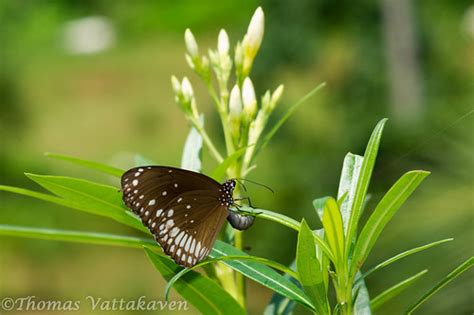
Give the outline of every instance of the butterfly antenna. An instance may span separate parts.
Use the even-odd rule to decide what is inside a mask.
[[[241,179],[235,179],[239,184],[240,185],[242,186],[245,192],[247,192],[247,188],[246,187],[240,180]]]
[[[264,184],[253,181],[248,179],[240,178],[233,178],[236,180],[246,181],[251,183],[265,188],[271,192],[274,193],[274,190],[268,186]]]

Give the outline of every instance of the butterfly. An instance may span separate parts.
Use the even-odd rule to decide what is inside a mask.
[[[150,231],[165,253],[181,266],[188,267],[194,266],[208,256],[219,232],[226,219],[235,228],[241,230],[249,228],[255,220],[253,216],[244,215],[228,210],[234,205],[233,192],[237,182],[233,179],[227,180],[222,184],[203,174],[178,168],[163,166],[143,166],[130,169],[121,176],[121,190],[123,194],[122,198],[126,206],[139,216],[142,222]]]

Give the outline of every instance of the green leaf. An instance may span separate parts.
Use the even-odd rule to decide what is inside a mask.
[[[277,122],[270,131],[266,134],[261,143],[256,149],[257,152],[253,155],[255,156],[265,147],[274,135],[281,127],[291,116],[298,107],[303,104],[314,95],[322,88],[326,85],[324,82],[317,86],[312,90],[304,96],[289,108],[286,112]]]
[[[367,192],[375,162],[384,126],[387,120],[388,119],[382,119],[375,128],[369,140],[364,156],[357,184],[353,202],[349,219],[347,226],[346,251],[346,257],[348,257],[353,239],[355,236],[359,219]]]
[[[407,314],[410,314],[418,308],[436,293],[441,289],[460,275],[469,269],[474,263],[474,257],[471,257],[463,263],[446,276],[446,277],[429,290],[413,305],[407,310]]]
[[[352,290],[353,300],[355,300],[353,309],[354,315],[371,315],[370,301],[370,297],[365,282],[362,280],[357,282],[357,278],[361,276],[359,271],[356,275],[356,282]]]
[[[351,213],[357,188],[357,184],[360,176],[360,172],[362,165],[363,157],[348,152],[344,160],[338,190],[338,200],[343,199],[340,209],[343,224],[346,237],[347,235],[347,228]],[[360,272],[357,272],[355,277],[356,281],[352,290],[354,307],[352,308],[355,315],[371,315],[370,302],[370,297],[365,282],[361,276]],[[368,199],[368,195],[366,195],[362,209],[364,208]]]
[[[378,309],[385,303],[398,295],[406,289],[429,271],[426,269],[411,277],[404,280],[384,291],[374,298],[371,302],[371,306],[374,311]]]
[[[8,186],[0,185],[0,191],[5,191],[14,193],[35,198],[41,200],[50,202],[74,209],[97,215],[111,218],[121,223],[142,231],[147,232],[143,225],[139,220],[130,213],[127,213],[124,209],[121,211],[111,210],[113,211],[108,211],[104,208],[98,208],[91,207],[85,202],[77,202],[72,200],[60,198],[56,196],[51,195],[37,192],[26,189]]]
[[[266,315],[288,315],[292,314],[293,310],[296,305],[296,303],[288,298],[277,293],[273,293],[271,299],[269,303],[266,307],[263,314]],[[296,285],[299,286],[299,282],[292,277],[287,274],[283,276],[291,281]],[[294,260],[289,267],[291,270],[296,271],[296,260]]]
[[[197,308],[202,314],[245,314],[244,310],[233,297],[215,282],[212,280],[192,270],[176,282],[175,287],[176,291]],[[157,255],[152,251],[145,247],[145,251],[155,267],[168,282],[177,272],[183,269],[168,258]]]
[[[230,155],[221,163],[214,169],[210,176],[212,178],[217,181],[221,181],[224,178],[228,168],[233,164],[245,153],[248,146],[247,146],[236,151]]]
[[[318,314],[330,314],[330,309],[323,277],[320,264],[316,256],[316,246],[313,233],[303,218],[298,236],[297,251],[297,270],[299,274],[299,280],[302,286],[312,301]]]
[[[449,239],[445,239],[434,242],[418,247],[411,249],[396,255],[380,263],[374,267],[373,267],[367,271],[361,276],[361,280],[365,278],[371,274],[384,268],[392,263],[393,263],[401,259],[410,255],[430,248],[434,246],[448,242],[453,240],[453,238],[447,238]]]
[[[313,207],[315,208],[317,216],[322,224],[323,212],[324,214],[324,208],[328,199],[332,197],[326,196],[328,197],[324,197],[318,198],[313,200]]]
[[[338,206],[336,202],[333,198],[328,198],[325,207],[324,206],[323,218],[322,220],[326,239],[336,260],[334,264],[344,264],[344,235],[342,219]]]
[[[233,261],[251,261],[263,264],[270,267],[274,268],[284,273],[290,274],[293,278],[298,279],[298,274],[292,270],[283,265],[279,263],[265,258],[253,256],[245,255],[231,255],[227,256],[223,256],[206,260],[199,263],[193,266],[188,268],[184,268],[171,278],[168,283],[165,289],[165,297],[168,301],[169,293],[175,282],[177,281],[187,273],[198,268],[214,263],[219,262],[232,260]]]
[[[124,172],[124,170],[106,165],[101,163],[81,159],[69,156],[52,153],[45,153],[45,156],[65,161],[85,167],[90,169],[97,170],[110,175],[118,177],[121,177]]]
[[[121,198],[121,194],[118,189],[108,185],[98,184],[93,182],[75,178],[60,176],[50,176],[30,174],[25,174],[31,179],[49,191],[73,203],[76,209],[85,209],[96,214],[112,218],[120,222],[136,228],[142,231],[148,232],[147,230],[135,215],[124,207]]]
[[[293,300],[310,309],[314,309],[313,304],[306,294],[295,284],[274,270],[260,263],[249,261],[240,261],[224,260],[222,263],[241,273],[247,277],[276,292]],[[248,256],[246,253],[228,244],[221,241],[216,241],[213,249],[210,254],[210,258],[216,258],[224,256]]]
[[[300,228],[300,223],[293,219],[282,214],[272,211],[264,209],[258,208],[252,208],[245,206],[241,206],[238,211],[246,212],[252,215],[256,215],[257,218],[260,218],[275,222],[290,228],[298,232],[299,232]],[[317,235],[317,233],[313,233],[314,238],[317,243],[328,257],[333,261],[334,257],[328,245],[322,238]]]
[[[405,174],[392,186],[379,203],[362,230],[356,244],[351,263],[351,270],[350,275],[354,275],[356,271],[360,268],[367,257],[383,229],[396,212],[406,200],[414,191],[428,174],[430,173],[425,171],[412,171]]]
[[[352,205],[353,205],[357,185],[363,160],[363,157],[350,153],[348,153],[344,159],[343,166],[340,179],[338,193],[338,199],[342,198],[343,194],[347,194],[340,208],[341,215],[343,220],[345,235],[347,235],[347,228],[350,217]]]
[[[187,137],[184,147],[181,164],[181,168],[197,172],[201,172],[201,153],[203,141],[202,137],[198,131],[193,127],[191,127],[190,131]],[[201,124],[204,125],[204,117],[202,114],[200,117]]]
[[[0,235],[20,237],[34,238],[48,240],[62,241],[92,244],[127,247],[138,248],[143,248],[144,245],[159,248],[156,242],[150,238],[141,238],[130,236],[126,236],[103,233],[78,231],[61,230],[57,229],[39,228],[8,225],[0,225]]]

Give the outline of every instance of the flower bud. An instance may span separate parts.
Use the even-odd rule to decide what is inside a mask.
[[[246,113],[247,117],[248,120],[252,120],[254,117],[257,110],[257,103],[255,95],[255,93],[253,85],[251,81],[248,77],[246,77],[243,83],[242,90],[242,96],[244,111]]]
[[[240,117],[242,110],[241,94],[238,85],[235,85],[232,89],[230,94],[229,105],[229,110],[230,116],[235,117]]]
[[[197,58],[199,53],[198,50],[198,46],[193,34],[192,33],[190,30],[191,29],[186,29],[185,34],[185,42],[187,50],[192,59]]]
[[[255,52],[253,55],[254,57],[261,44],[264,32],[264,14],[262,8],[258,7],[253,16],[248,27],[247,33],[245,42],[246,42],[247,49],[250,49]]]
[[[261,105],[263,109],[267,112],[270,107],[271,97],[270,91],[268,89],[263,96],[261,102],[262,105]]]
[[[193,99],[194,95],[191,83],[190,82],[187,77],[184,77],[182,81],[181,88],[184,99],[188,102]]]
[[[271,98],[271,102],[276,104],[278,102],[282,95],[284,90],[284,85],[279,85],[275,91],[273,93]]]
[[[221,29],[219,34],[218,37],[218,43],[217,45],[219,54],[222,55],[227,55],[229,51],[229,38],[225,30],[223,29]]]
[[[181,93],[181,85],[178,79],[173,75],[171,78],[171,81],[173,90],[177,95]]]

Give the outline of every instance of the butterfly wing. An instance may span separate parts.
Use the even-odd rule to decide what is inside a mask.
[[[148,227],[167,255],[171,256],[176,263],[187,267],[192,266],[207,257],[228,214],[228,207],[219,200],[221,185],[212,179],[202,174],[176,168],[156,166],[146,166],[132,169],[126,172],[122,177],[123,200],[128,207],[140,217],[144,225]]]
[[[134,212],[140,215],[148,210],[149,206],[158,205],[165,205],[180,194],[188,191],[205,189],[214,190],[220,189],[220,184],[211,178],[199,173],[176,168],[160,166],[144,166],[131,169],[122,175],[121,183],[124,203]]]
[[[208,256],[219,232],[228,215],[228,211],[227,207],[216,201],[218,195],[213,195],[207,190],[197,190],[181,194],[170,202],[162,211],[158,210],[155,217],[150,217],[147,222],[150,226],[150,230],[153,234],[165,253],[171,257],[177,264],[189,267],[196,264]]]

